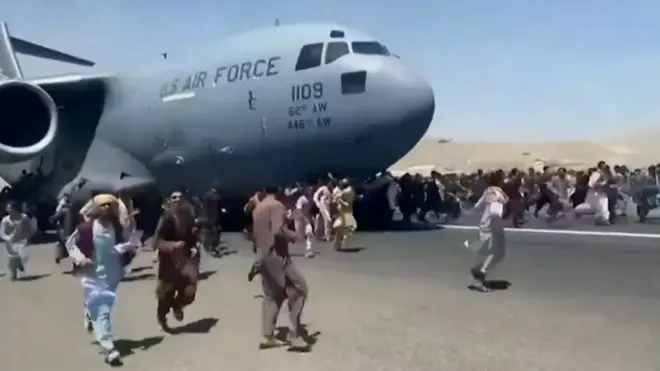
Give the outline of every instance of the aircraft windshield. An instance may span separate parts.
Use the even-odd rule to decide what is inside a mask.
[[[302,47],[296,64],[295,70],[297,71],[309,69],[317,67],[321,65],[321,58],[323,53],[324,43],[317,43],[313,44],[309,44]]]
[[[350,53],[348,44],[345,42],[329,42],[326,48],[325,63],[328,64],[333,62],[345,55]]]
[[[374,55],[378,55],[389,56],[390,53],[387,47],[375,41],[358,41],[356,42],[352,42],[352,48],[354,53],[359,54]]]

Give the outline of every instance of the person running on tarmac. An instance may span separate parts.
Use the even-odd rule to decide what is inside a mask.
[[[441,174],[435,171],[431,171],[431,177],[427,179],[418,179],[422,182],[421,187],[423,195],[422,197],[421,207],[418,214],[418,220],[424,222],[426,219],[429,212],[433,213],[437,222],[443,221],[446,214],[442,214],[441,211],[445,195],[444,188],[441,182]]]
[[[309,346],[305,340],[305,334],[301,324],[301,318],[309,290],[305,278],[296,267],[295,261],[291,259],[289,244],[296,242],[298,235],[287,227],[287,207],[277,199],[278,187],[267,187],[264,192],[264,197],[253,210],[254,242],[257,251],[256,258],[248,275],[248,281],[252,281],[257,274],[261,275],[263,292],[261,320],[263,341],[259,344],[260,349],[272,348],[287,345],[294,349],[305,349]],[[285,300],[288,301],[288,309],[291,326],[288,341],[284,341],[275,336],[275,328],[279,312]]]
[[[58,237],[57,240],[55,255],[55,263],[60,264],[61,260],[68,258],[68,253],[64,244],[64,243],[68,237],[64,232],[65,230],[64,225],[68,210],[71,206],[69,196],[68,194],[64,194],[59,200],[54,214],[48,219],[56,228],[56,232]]]
[[[569,190],[568,195],[572,206],[575,211],[575,217],[579,218],[581,214],[577,212],[579,206],[585,204],[585,202],[589,187],[588,185],[589,179],[591,173],[579,172],[575,177],[575,184],[573,188]]]
[[[619,215],[623,217],[627,216],[627,212],[630,200],[631,200],[630,177],[630,173],[626,166],[615,165],[612,175],[613,181],[613,193],[615,206],[615,210]]]
[[[176,190],[170,196],[167,208],[163,212],[158,228],[154,236],[156,248],[158,252],[158,281],[156,290],[157,302],[157,320],[163,330],[168,333],[172,331],[168,324],[167,317],[171,311],[177,321],[182,321],[184,317],[184,309],[195,301],[199,274],[200,255],[197,249],[198,240],[196,230],[194,210],[184,197],[184,193]]]
[[[503,181],[503,173],[499,172],[492,172],[487,178],[488,187],[475,205],[476,210],[484,209],[482,215],[479,226],[479,244],[472,248],[472,244],[468,239],[463,244],[470,249],[475,249],[479,252],[479,257],[477,262],[470,271],[472,276],[477,283],[470,287],[481,292],[488,292],[492,291],[486,276],[504,259],[506,253],[505,232],[503,218],[504,207],[508,201],[508,198],[500,186]]]
[[[263,198],[263,192],[256,192],[248,201],[243,207],[244,217],[245,218],[244,223],[245,226],[243,230],[243,233],[246,240],[253,242],[253,230],[252,225],[253,222],[252,217],[252,213],[254,209],[257,205]]]
[[[19,278],[19,273],[25,273],[25,263],[27,259],[25,248],[29,239],[34,233],[29,218],[21,212],[21,208],[17,202],[10,202],[7,206],[7,214],[0,223],[0,239],[4,241],[6,250],[8,257],[8,266],[11,280],[14,281]]]
[[[589,189],[587,195],[587,202],[596,215],[596,223],[602,225],[611,225],[610,219],[608,186],[609,178],[607,170],[608,165],[603,160],[597,163],[597,170],[590,175],[589,182]]]
[[[211,189],[204,194],[201,201],[201,214],[200,218],[201,234],[201,243],[204,250],[213,255],[218,256],[221,254],[219,237],[220,237],[218,225],[219,227],[221,208],[220,204],[221,200],[218,190],[219,186],[216,182]]]
[[[564,206],[569,204],[569,199],[571,191],[575,185],[575,180],[567,174],[567,168],[560,167],[555,175],[553,176],[549,185],[549,190],[556,195],[561,207],[564,208]]]
[[[538,218],[538,215],[545,205],[548,205],[547,216],[547,221],[553,221],[557,219],[560,209],[560,205],[558,201],[558,196],[551,190],[551,184],[553,176],[549,166],[544,166],[542,172],[537,179],[538,181],[539,197],[536,202],[534,213],[534,217]]]
[[[93,205],[87,214],[88,220],[78,225],[66,242],[66,246],[71,257],[81,268],[81,281],[84,291],[84,304],[85,326],[88,332],[93,332],[105,356],[105,362],[114,366],[121,366],[121,354],[115,346],[112,317],[115,306],[117,294],[117,289],[123,276],[124,254],[137,248],[136,239],[130,232],[124,230],[119,220],[119,204],[117,198],[109,194],[101,194],[93,198]]]
[[[329,180],[328,182],[319,182],[319,185],[312,198],[314,203],[319,211],[318,215],[316,216],[314,229],[319,239],[326,241],[330,241],[331,237],[332,219],[330,207],[330,203],[332,195],[332,184]]]
[[[333,202],[336,206],[337,212],[337,217],[333,225],[335,232],[334,248],[338,251],[344,251],[347,247],[349,238],[352,237],[357,228],[357,222],[353,214],[353,207],[356,197],[356,192],[347,179],[342,180],[337,188],[339,191],[333,195]]]
[[[505,205],[505,210],[503,218],[511,217],[513,227],[520,228],[524,223],[525,201],[521,190],[522,184],[521,174],[518,169],[515,168],[510,171],[509,176],[505,178],[502,188],[510,201]]]
[[[305,257],[310,258],[314,257],[314,252],[312,248],[312,240],[314,236],[314,233],[312,225],[312,214],[311,209],[312,205],[311,198],[311,189],[308,187],[300,187],[299,185],[295,204],[295,208],[293,211],[294,226],[299,238],[305,241]]]

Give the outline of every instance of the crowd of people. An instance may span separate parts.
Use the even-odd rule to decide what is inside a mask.
[[[470,174],[403,174],[397,177],[386,171],[365,182],[357,183],[328,176],[314,184],[300,184],[286,188],[269,187],[255,194],[238,211],[223,199],[221,187],[217,183],[205,194],[198,197],[180,189],[168,195],[156,210],[137,208],[134,195],[105,193],[80,196],[86,182],[82,179],[63,195],[50,221],[59,227],[56,263],[66,259],[71,259],[74,273],[81,278],[84,292],[84,318],[86,330],[93,332],[104,353],[106,363],[118,364],[121,356],[113,344],[112,315],[117,291],[140,247],[154,251],[158,270],[156,317],[163,331],[171,332],[167,317],[170,313],[178,321],[184,320],[184,308],[195,301],[201,253],[222,254],[220,232],[229,219],[241,227],[254,249],[255,261],[248,274],[249,281],[261,275],[264,296],[262,310],[262,347],[284,346],[305,347],[307,343],[299,323],[308,292],[307,283],[290,258],[289,243],[304,243],[307,258],[314,257],[316,240],[331,242],[337,251],[351,249],[351,238],[357,229],[389,229],[395,222],[403,226],[417,223],[442,224],[478,210],[482,210],[477,240],[465,242],[466,247],[479,252],[479,260],[471,270],[477,290],[485,292],[491,291],[486,276],[505,256],[505,224],[515,227],[522,227],[528,218],[538,217],[544,208],[548,223],[572,212],[577,218],[591,212],[598,224],[610,225],[627,210],[628,202],[635,202],[641,219],[657,204],[658,178],[655,166],[631,171],[624,166],[610,167],[602,161],[596,167],[582,171],[547,167],[541,169],[480,171]],[[5,242],[11,279],[19,279],[27,262],[25,247],[38,230],[37,219],[29,207],[26,199],[9,190],[4,195],[17,198],[7,203],[7,214],[0,223],[0,238]],[[289,341],[278,340],[273,333],[278,313],[285,299],[289,301],[289,309],[292,331]]]
[[[456,218],[461,211],[476,203],[488,186],[488,177],[495,177],[508,198],[505,208],[505,218],[511,220],[512,227],[522,227],[529,218],[538,218],[540,212],[545,211],[547,220],[551,222],[570,213],[574,214],[577,218],[589,214],[595,215],[595,223],[603,225],[615,224],[618,216],[626,216],[631,203],[635,204],[637,215],[642,223],[650,211],[658,206],[659,181],[656,164],[644,169],[629,170],[626,166],[616,165],[612,167],[602,161],[592,168],[582,170],[545,166],[541,169],[530,168],[523,170],[514,168],[507,171],[500,169],[487,172],[479,170],[473,173],[462,173],[442,174],[432,171],[429,177],[424,178],[420,175],[404,174],[397,180],[399,190],[396,194],[397,206],[405,222],[414,216],[423,221],[430,209],[445,217]]]

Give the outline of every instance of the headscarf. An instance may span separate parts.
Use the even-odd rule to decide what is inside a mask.
[[[100,194],[91,199],[95,206],[102,206],[108,204],[117,204],[119,203],[118,199],[114,196],[110,194]]]
[[[114,196],[110,194],[100,194],[95,196],[82,207],[79,212],[85,220],[90,220],[91,214],[95,211],[100,207],[107,204],[114,204],[118,205],[119,211],[119,216],[121,219],[122,211],[127,217],[126,207]]]

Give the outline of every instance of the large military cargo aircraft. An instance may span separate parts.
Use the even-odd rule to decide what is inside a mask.
[[[0,23],[0,65],[4,79],[0,84],[0,175],[11,184],[25,167],[40,167],[47,180],[41,189],[55,196],[80,177],[88,180],[85,186],[119,191],[156,185],[163,190],[184,186],[194,192],[202,191],[216,180],[228,192],[245,194],[266,184],[287,184],[325,172],[356,177],[369,176],[397,161],[417,143],[429,127],[435,108],[433,90],[423,78],[379,41],[363,33],[339,25],[309,24],[270,27],[236,35],[208,48],[217,51],[215,58],[186,65],[169,62],[171,71],[152,71],[146,75],[89,73],[41,78],[24,78],[15,53],[92,67],[92,62],[11,36],[5,23]]]

